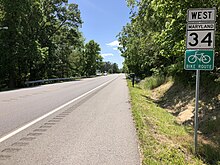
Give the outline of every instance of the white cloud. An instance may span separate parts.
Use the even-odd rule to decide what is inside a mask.
[[[112,56],[114,56],[114,54],[110,53],[104,53],[100,55],[103,57]]]
[[[118,51],[120,54],[120,50],[119,52],[118,47],[122,47],[122,46],[118,44],[120,44],[118,40],[116,40],[110,43],[106,44],[107,46],[112,47],[112,48],[114,51]]]
[[[119,46],[119,41],[116,40],[110,43],[106,44],[107,45],[111,47],[119,47],[120,45]]]
[[[105,11],[99,6],[94,3],[93,0],[85,0],[81,2],[83,3],[83,4],[88,6],[92,9],[97,11],[103,14],[104,14],[107,12]],[[80,1],[82,0],[78,0]]]

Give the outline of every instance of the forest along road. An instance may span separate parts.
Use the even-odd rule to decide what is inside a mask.
[[[99,165],[140,165],[140,158],[136,134],[130,108],[128,90],[124,74],[111,75],[77,81],[42,86],[0,93],[0,164],[3,165]]]

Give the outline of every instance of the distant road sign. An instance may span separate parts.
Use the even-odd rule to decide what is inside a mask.
[[[215,22],[216,18],[216,9],[214,8],[209,9],[203,8],[199,9],[189,9],[187,13],[187,21],[190,22],[211,22],[209,21]]]
[[[215,23],[188,23],[187,25],[187,29],[188,31],[193,30],[215,30]]]
[[[0,30],[7,30],[9,28],[7,27],[0,27]]]
[[[214,51],[212,50],[186,50],[185,55],[185,63],[184,68],[187,70],[213,70],[214,68]]]
[[[187,31],[187,35],[186,48],[189,49],[214,49],[214,30],[205,30],[199,31],[195,30],[193,31]]]

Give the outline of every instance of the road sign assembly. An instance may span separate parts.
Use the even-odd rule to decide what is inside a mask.
[[[198,137],[197,131],[198,133],[198,120],[199,98],[199,94],[200,74],[200,70],[213,70],[214,68],[214,60],[215,34],[215,30],[216,24],[215,26],[216,16],[216,9],[214,8],[209,9],[205,8],[201,8],[199,9],[189,9],[187,13],[187,19],[186,44],[186,48],[184,64],[184,69],[189,70],[196,70],[196,89],[195,104],[194,127],[194,151],[196,155],[197,153],[197,149]]]
[[[213,70],[214,68],[214,58],[215,38],[215,30],[216,24],[215,26],[216,14],[216,9],[214,8],[209,9],[203,8],[201,9],[189,9],[187,13],[187,21],[186,42],[186,46],[185,61],[184,68],[187,70]],[[193,59],[198,59],[196,63],[195,64],[191,64],[189,63],[189,59],[187,59],[189,53],[195,53],[194,51],[188,51],[190,50],[198,50],[195,52],[197,52],[194,57],[196,57]],[[210,64],[206,64],[202,63],[202,59],[206,59],[208,55],[211,59]],[[202,53],[198,53],[198,52],[204,50]],[[202,54],[200,59],[199,54]],[[204,51],[207,50],[209,51]]]

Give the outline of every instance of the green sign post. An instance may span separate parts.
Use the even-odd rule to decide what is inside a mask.
[[[187,70],[213,70],[214,68],[214,50],[186,50],[185,55],[185,61],[184,68]]]

